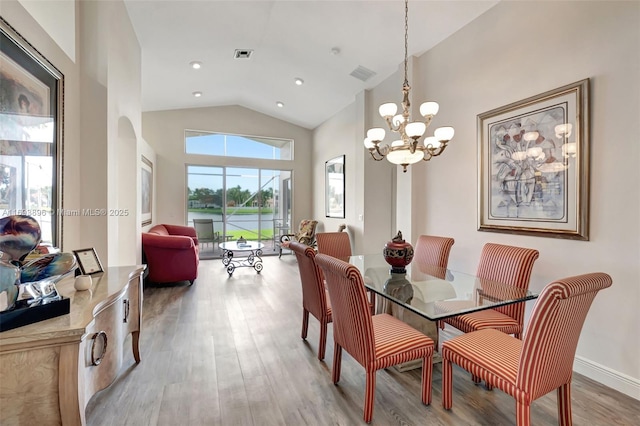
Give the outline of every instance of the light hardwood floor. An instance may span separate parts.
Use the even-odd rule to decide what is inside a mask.
[[[125,345],[125,367],[120,376],[110,387],[96,395],[87,406],[87,423],[92,425],[363,425],[364,369],[343,351],[342,378],[336,387],[330,381],[330,370],[333,357],[333,340],[330,326],[325,362],[319,362],[316,356],[319,332],[317,322],[312,316],[307,341],[300,340],[301,318],[301,292],[295,256],[264,257],[264,269],[260,275],[250,268],[239,268],[229,279],[220,260],[202,260],[198,278],[193,286],[146,287],[140,347],[142,361],[138,366],[133,361],[130,344]],[[498,390],[489,391],[473,384],[466,372],[454,367],[454,404],[451,412],[441,408],[441,365],[434,365],[432,405],[421,405],[419,370],[401,373],[393,369],[378,371],[373,425],[515,425],[515,404],[512,398]],[[640,425],[640,402],[577,374],[573,378],[573,417],[575,425]],[[535,401],[532,408],[532,425],[556,425],[557,421],[555,392]]]

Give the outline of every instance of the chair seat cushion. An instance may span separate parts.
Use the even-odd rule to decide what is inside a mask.
[[[434,343],[432,339],[403,322],[388,314],[379,314],[372,317],[375,340],[375,369],[386,368],[390,366],[417,359],[423,358],[433,352],[434,347]]]
[[[516,379],[522,346],[522,341],[495,329],[487,329],[464,334],[443,342],[442,347],[442,357],[460,366],[475,375],[478,367],[489,372],[505,382],[501,385],[507,384],[515,386]]]
[[[445,319],[444,321],[456,328],[466,333],[473,331],[491,328],[498,330],[506,334],[512,334],[521,333],[522,329],[518,322],[514,319],[493,309],[489,309]]]

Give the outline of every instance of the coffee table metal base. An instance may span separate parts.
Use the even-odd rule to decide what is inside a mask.
[[[251,253],[246,257],[238,257],[234,258],[234,251],[232,250],[223,249],[222,262],[226,267],[227,272],[231,278],[236,268],[243,267],[252,267],[258,274],[263,270],[262,255],[262,249],[250,250],[241,250],[244,251],[248,251]]]

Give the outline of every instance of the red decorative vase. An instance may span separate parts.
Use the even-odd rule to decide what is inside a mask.
[[[385,261],[391,265],[391,273],[398,274],[406,273],[405,267],[413,260],[414,252],[412,245],[403,239],[401,231],[398,231],[398,234],[390,241],[386,243],[383,252]]]

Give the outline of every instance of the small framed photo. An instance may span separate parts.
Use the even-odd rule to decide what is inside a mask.
[[[78,264],[83,275],[90,275],[96,273],[103,272],[102,266],[96,252],[94,248],[86,248],[88,249],[73,250],[73,252],[77,258]]]

